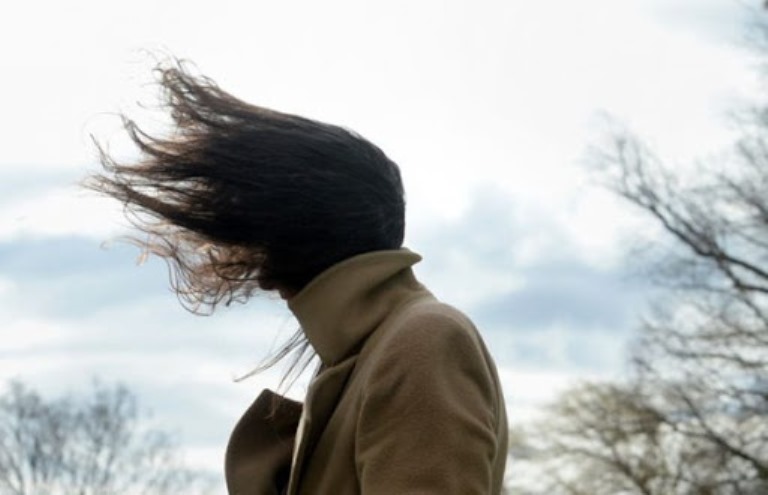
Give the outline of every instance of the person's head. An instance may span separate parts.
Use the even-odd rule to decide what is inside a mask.
[[[157,68],[165,103],[175,126],[165,137],[150,136],[127,118],[124,125],[142,155],[135,163],[121,165],[100,148],[104,172],[89,179],[87,186],[122,201],[135,224],[148,236],[136,242],[169,261],[174,270],[173,286],[186,305],[197,311],[212,311],[219,302],[245,301],[257,290],[279,290],[283,296],[300,291],[310,280],[335,263],[364,252],[401,248],[404,234],[405,201],[399,168],[375,145],[348,129],[248,104],[225,92],[209,79],[192,75],[179,64]]]

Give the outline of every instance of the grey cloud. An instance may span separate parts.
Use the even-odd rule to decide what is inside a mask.
[[[587,261],[587,256],[574,248],[573,244],[544,219],[524,218],[514,214],[517,206],[513,200],[490,191],[478,195],[474,204],[460,220],[424,236],[420,239],[425,255],[429,257],[432,270],[427,276],[437,273],[451,273],[457,261],[464,259],[473,266],[494,274],[501,280],[515,278],[524,280],[523,287],[493,295],[469,310],[480,319],[494,328],[504,328],[509,331],[521,331],[559,324],[569,325],[575,331],[584,328],[604,327],[618,330],[626,326],[634,310],[640,306],[647,288],[638,279],[630,280],[621,267],[610,269],[597,267]],[[519,260],[518,246],[529,237],[547,235],[551,242],[546,243],[548,251],[540,253],[533,264]],[[473,290],[473,280],[454,280],[469,291]]]
[[[478,306],[475,311],[483,321],[493,328],[514,332],[531,330],[554,325],[564,325],[574,330],[600,328],[622,332],[627,330],[637,309],[642,306],[643,292],[636,282],[632,283],[614,271],[602,271],[588,265],[577,259],[563,260],[523,269],[522,274],[527,283],[523,288],[502,294]]]
[[[286,339],[296,328],[284,305],[265,297],[259,297],[247,304],[224,308],[211,317],[196,316],[185,311],[168,288],[167,269],[163,262],[154,260],[138,268],[133,261],[138,251],[131,246],[117,245],[105,250],[92,240],[77,238],[60,238],[45,241],[26,240],[0,244],[0,277],[10,279],[14,289],[0,296],[0,310],[7,322],[23,318],[33,321],[51,321],[60,326],[54,339],[38,338],[34,346],[12,352],[15,357],[48,353],[64,353],[85,358],[102,353],[123,351],[136,353],[138,363],[142,353],[150,354],[173,351],[192,352],[204,349],[214,355],[231,356],[235,362],[253,363],[264,357],[272,347]],[[26,332],[46,332],[44,328],[27,327]]]
[[[110,249],[104,249],[94,240],[76,237],[61,237],[52,239],[36,240],[25,239],[0,244],[0,276],[11,279],[16,287],[14,298],[18,305],[15,309],[46,316],[67,318],[87,316],[113,306],[154,297],[167,293],[167,271],[162,264],[154,261],[139,269],[133,261],[139,252],[129,246],[117,245]]]
[[[69,168],[58,168],[54,169],[29,166],[4,164],[0,163],[0,206],[7,202],[39,195],[52,188],[69,187],[76,189],[79,182],[83,177],[83,170],[77,167]]]
[[[649,287],[637,278],[630,278],[621,266],[612,268],[598,267],[552,224],[543,218],[527,218],[518,214],[515,200],[489,190],[478,195],[473,205],[462,218],[450,224],[437,227],[432,231],[415,236],[431,268],[425,272],[424,279],[439,292],[441,283],[461,284],[467,291],[477,290],[477,281],[472,279],[456,280],[442,274],[450,274],[463,259],[467,264],[499,279],[522,279],[521,286],[493,293],[470,307],[461,308],[472,317],[486,337],[497,359],[513,366],[522,364],[545,368],[563,365],[584,370],[616,364],[616,356],[600,356],[604,350],[595,347],[595,343],[602,343],[613,352],[629,339],[637,324],[637,318],[645,307]],[[520,244],[530,237],[543,235],[551,239],[533,263],[521,259],[518,252]],[[553,346],[562,348],[568,363],[555,363],[552,351]],[[550,335],[553,328],[564,329],[556,338],[562,342],[549,342],[538,335]]]
[[[616,371],[616,366],[623,366],[625,347],[637,325],[637,318],[646,304],[644,287],[626,280],[618,272],[597,270],[574,259],[570,262],[556,262],[523,270],[527,283],[523,288],[502,294],[473,308],[471,314],[493,347],[498,359],[513,366],[554,367],[595,371]],[[551,334],[552,329],[563,329],[563,333]]]
[[[746,30],[755,26],[755,9],[760,9],[759,5],[754,4],[750,6],[745,2],[714,0],[688,0],[672,2],[666,0],[655,2],[650,8],[654,16],[660,23],[668,25],[675,29],[682,29],[690,32],[697,36],[719,44],[728,43],[740,45],[744,41]]]

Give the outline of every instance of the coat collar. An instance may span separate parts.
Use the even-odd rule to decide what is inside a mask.
[[[421,256],[407,249],[370,252],[349,258],[331,267],[316,277],[302,290],[288,301],[288,306],[299,322],[307,338],[325,366],[335,365],[351,355],[365,339],[394,308],[417,293],[426,289],[415,279],[410,267],[421,260]]]
[[[427,292],[425,288],[416,280],[410,267],[422,259],[419,255],[406,249],[370,252],[347,259],[329,268],[314,279],[300,292],[288,301],[288,305],[298,320],[308,340],[321,359],[323,365],[309,387],[304,406],[304,432],[296,447],[295,463],[292,468],[287,494],[294,495],[300,492],[300,481],[306,460],[332,414],[356,363],[356,352],[365,340],[393,310],[402,304]]]

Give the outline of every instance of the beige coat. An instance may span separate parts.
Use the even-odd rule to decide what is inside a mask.
[[[264,391],[239,421],[232,434],[225,462],[226,479],[230,495],[308,495],[401,495],[412,494],[481,495],[500,493],[507,454],[507,427],[504,403],[495,365],[473,324],[460,311],[440,302],[416,280],[410,267],[422,258],[406,249],[368,253],[350,258],[325,271],[288,302],[323,365],[307,391],[299,445],[293,446],[302,405]]]

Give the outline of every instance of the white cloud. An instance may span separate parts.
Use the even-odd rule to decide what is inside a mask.
[[[515,368],[501,367],[499,373],[505,395],[509,420],[510,424],[519,424],[534,420],[541,415],[540,408],[549,403],[558,395],[571,386],[582,380],[601,378],[593,374],[558,371],[544,371],[520,370]]]
[[[9,296],[14,290],[16,288],[16,284],[12,280],[0,277],[0,302],[3,302],[5,298]]]
[[[7,242],[25,238],[51,238],[78,235],[104,240],[125,231],[127,223],[122,217],[120,204],[78,190],[74,185],[52,187],[41,191],[35,191],[27,196],[13,198],[7,202],[0,202],[0,242]]]
[[[220,445],[215,447],[209,446],[191,446],[184,449],[184,460],[188,467],[192,469],[212,472],[215,473],[220,473],[221,468],[225,455],[225,445]]]
[[[31,317],[13,317],[8,314],[3,325],[3,349],[7,352],[29,351],[43,344],[47,346],[61,344],[66,342],[66,335],[67,331],[66,326],[59,322]]]

